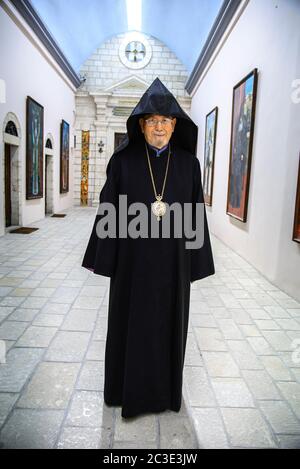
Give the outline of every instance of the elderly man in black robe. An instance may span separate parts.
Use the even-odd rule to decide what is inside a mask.
[[[187,236],[174,236],[174,219],[170,216],[170,236],[165,237],[161,235],[144,237],[120,236],[117,222],[117,236],[99,236],[98,223],[103,221],[104,211],[98,210],[83,260],[82,266],[100,275],[110,277],[108,316],[108,327],[106,340],[105,357],[104,400],[108,406],[122,406],[121,416],[126,418],[149,412],[161,412],[168,409],[179,412],[182,400],[182,380],[189,318],[190,282],[215,274],[214,264],[204,203],[199,160],[196,156],[197,127],[162,82],[157,77],[140,100],[128,119],[126,137],[111,157],[107,166],[107,179],[100,193],[99,209],[108,202],[116,208],[116,214],[120,215],[120,196],[126,196],[127,205],[142,203],[148,208],[149,224],[154,220],[161,231],[163,218],[167,216],[166,209],[176,202],[182,207],[188,203],[192,208],[192,223],[195,228],[195,204],[203,206],[202,225],[199,229],[204,233],[203,242],[199,248],[186,249]],[[133,220],[128,209],[127,220]]]

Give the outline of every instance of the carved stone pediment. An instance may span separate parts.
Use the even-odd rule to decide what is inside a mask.
[[[141,96],[146,90],[149,86],[151,85],[144,80],[134,75],[132,75],[106,88],[105,88],[104,92],[114,95],[129,96],[127,95],[137,96]]]

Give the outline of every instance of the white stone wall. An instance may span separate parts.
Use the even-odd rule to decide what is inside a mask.
[[[187,97],[188,95],[184,89],[184,85],[188,77],[188,73],[185,67],[171,50],[167,46],[157,39],[148,35],[143,35],[150,44],[152,48],[152,57],[148,65],[142,69],[132,70],[123,65],[119,57],[119,48],[127,34],[120,34],[111,38],[102,44],[86,61],[81,68],[80,73],[86,75],[86,81],[81,91],[101,90],[112,85],[133,74],[151,84],[154,79],[158,76],[161,80],[174,95],[178,97]]]
[[[192,99],[192,117],[199,127],[198,155],[202,163],[204,154],[205,116],[216,106],[219,107],[215,160],[213,205],[207,210],[211,231],[221,240],[249,262],[280,288],[300,300],[300,245],[292,240],[300,146],[300,103],[292,98],[293,84],[300,75],[300,2],[296,0],[278,0],[251,0],[226,40],[208,67],[208,71],[200,79],[199,86]],[[232,103],[232,88],[256,66],[258,69],[258,86],[247,221],[243,223],[228,216],[225,209],[227,197],[229,162]]]
[[[81,163],[81,130],[90,130],[89,181],[89,188],[88,205],[98,206],[99,194],[106,178],[106,167],[114,149],[114,133],[126,133],[126,120],[144,92],[158,76],[178,100],[180,104],[188,114],[190,110],[191,100],[184,88],[188,73],[184,66],[167,46],[151,36],[143,35],[152,48],[152,55],[149,63],[141,69],[131,69],[124,65],[119,57],[119,49],[127,34],[119,34],[104,42],[89,58],[83,65],[80,72],[86,79],[76,94],[76,112],[75,129],[76,141],[74,175],[74,204],[80,206]],[[97,147],[101,139],[104,144],[104,151],[100,154]]]
[[[72,133],[75,111],[74,87],[51,57],[49,53],[9,1],[0,2],[0,30],[1,34],[0,47],[0,77],[6,85],[6,92],[5,101],[0,106],[0,237],[5,233],[5,199],[3,190],[4,184],[4,154],[5,142],[18,148],[12,151],[12,222],[25,226],[45,217],[45,195],[40,199],[26,200],[26,175],[25,171],[26,153],[26,97],[30,96],[44,107],[44,146],[47,133],[53,134],[54,143],[53,166],[54,179],[53,184],[53,209],[56,213],[73,206],[73,174],[72,167],[73,163],[72,144],[73,140]],[[65,194],[60,194],[59,189],[60,159],[60,125],[62,118],[70,124],[70,177],[69,192]],[[19,137],[17,141],[4,133],[6,120],[17,120]],[[43,174],[45,179],[45,156]]]

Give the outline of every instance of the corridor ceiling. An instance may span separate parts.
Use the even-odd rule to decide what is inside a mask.
[[[37,12],[74,69],[78,73],[81,66],[97,48],[100,44],[114,35],[134,29],[153,36],[167,45],[177,56],[186,67],[188,72],[192,71],[210,30],[222,4],[222,0],[84,0],[31,0],[31,3]],[[135,13],[141,10],[140,21],[133,29],[132,23],[128,24],[127,5]]]

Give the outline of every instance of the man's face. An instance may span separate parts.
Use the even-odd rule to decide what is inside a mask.
[[[172,118],[171,116],[166,116],[154,114],[150,114],[139,119],[141,130],[144,135],[146,140],[149,144],[158,148],[161,148],[168,144],[176,125],[176,118]]]

